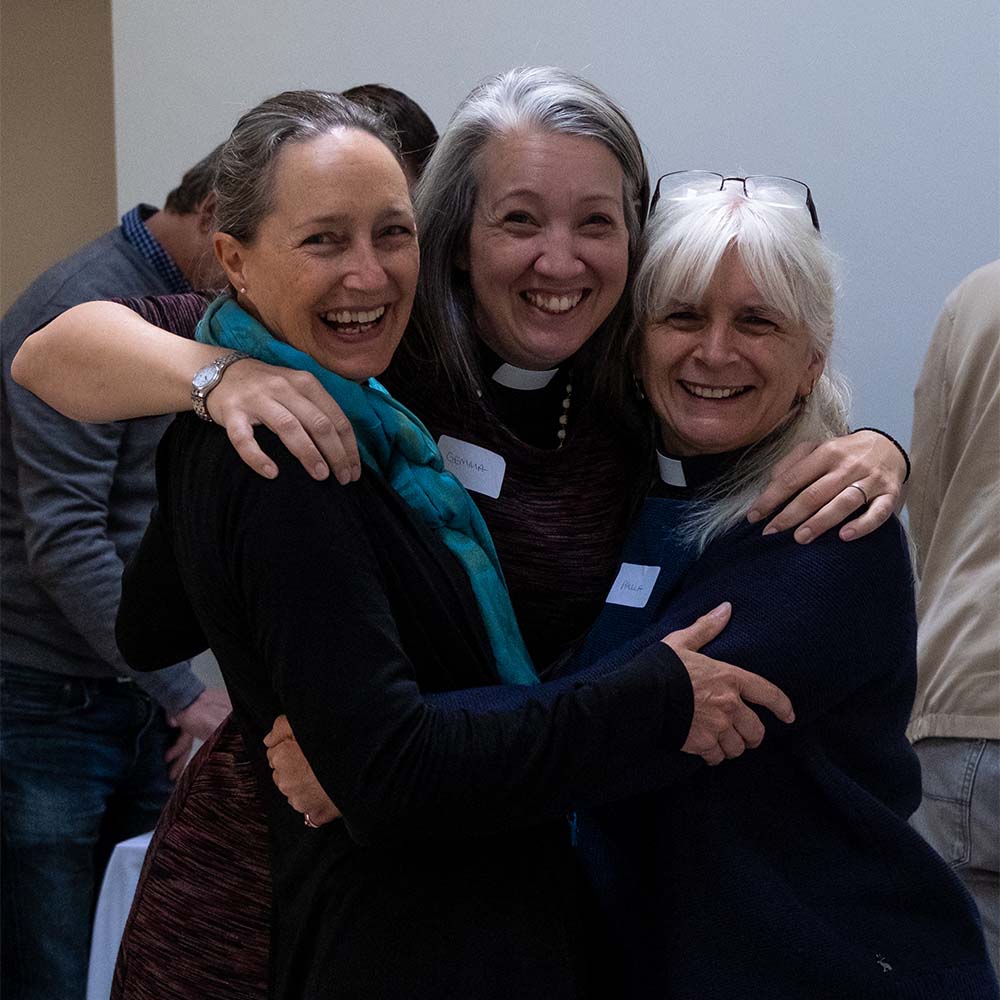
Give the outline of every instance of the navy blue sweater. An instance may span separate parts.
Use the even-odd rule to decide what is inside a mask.
[[[702,767],[685,780],[626,806],[585,818],[580,845],[595,868],[613,927],[629,960],[634,995],[694,1000],[861,1000],[865,998],[996,998],[998,993],[973,904],[945,864],[906,822],[920,800],[920,768],[904,735],[915,684],[915,620],[911,570],[903,530],[895,519],[867,538],[845,544],[832,531],[807,546],[797,545],[788,532],[764,538],[760,526],[741,526],[713,542],[658,604],[655,624],[631,643],[631,651],[689,622],[726,599],[733,603],[732,622],[703,652],[765,676],[787,692],[796,710],[796,723],[788,728],[772,720],[762,747],[715,768]],[[605,623],[602,617],[591,636],[598,639]]]

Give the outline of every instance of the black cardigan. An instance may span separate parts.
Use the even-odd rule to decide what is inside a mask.
[[[511,707],[490,710],[471,726],[468,711],[426,705],[421,692],[496,683],[474,600],[461,568],[374,473],[348,487],[312,481],[272,435],[262,432],[262,443],[280,464],[277,481],[262,480],[241,463],[221,430],[186,414],[176,421],[161,445],[158,473],[161,509],[126,575],[118,638],[126,657],[138,667],[160,665],[160,635],[174,635],[161,596],[184,592],[201,627],[188,630],[192,649],[209,641],[222,667],[266,803],[272,832],[275,911],[275,993],[280,996],[308,995],[336,981],[364,996],[394,995],[575,997],[582,992],[580,966],[585,957],[578,890],[565,822],[530,826],[570,808],[666,781],[690,721],[691,697],[687,673],[669,649],[658,642],[625,669],[539,688],[506,691]],[[304,827],[271,784],[261,741],[276,714],[285,711],[321,783],[342,808],[346,820],[313,832]]]
[[[919,765],[905,735],[914,692],[916,628],[912,578],[904,532],[895,518],[866,538],[843,544],[832,531],[803,547],[787,532],[763,538],[760,526],[741,525],[712,543],[661,602],[654,625],[618,653],[622,657],[728,599],[734,607],[730,625],[702,652],[765,676],[789,694],[797,715],[792,727],[770,724],[762,747],[626,806],[581,818],[580,844],[605,892],[604,904],[631,960],[634,996],[707,1000],[995,1000],[998,992],[973,903],[945,863],[907,823],[921,796]]]

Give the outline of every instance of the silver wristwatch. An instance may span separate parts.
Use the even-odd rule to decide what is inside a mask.
[[[219,357],[197,371],[192,379],[191,398],[194,411],[200,418],[208,422],[214,422],[208,412],[206,405],[208,395],[219,383],[225,370],[236,361],[250,357],[251,356],[239,350]]]

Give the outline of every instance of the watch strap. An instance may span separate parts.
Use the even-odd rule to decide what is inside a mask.
[[[240,351],[234,351],[221,356],[215,359],[196,373],[192,382],[191,399],[194,411],[198,417],[207,422],[214,422],[207,409],[206,403],[209,394],[219,383],[226,369],[236,361],[251,357],[248,353]]]

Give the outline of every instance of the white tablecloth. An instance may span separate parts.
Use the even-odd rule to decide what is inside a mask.
[[[95,914],[87,986],[87,1000],[108,1000],[113,979],[113,973],[122,934],[132,903],[145,855],[152,836],[150,832],[120,843],[115,847],[106,870]]]

